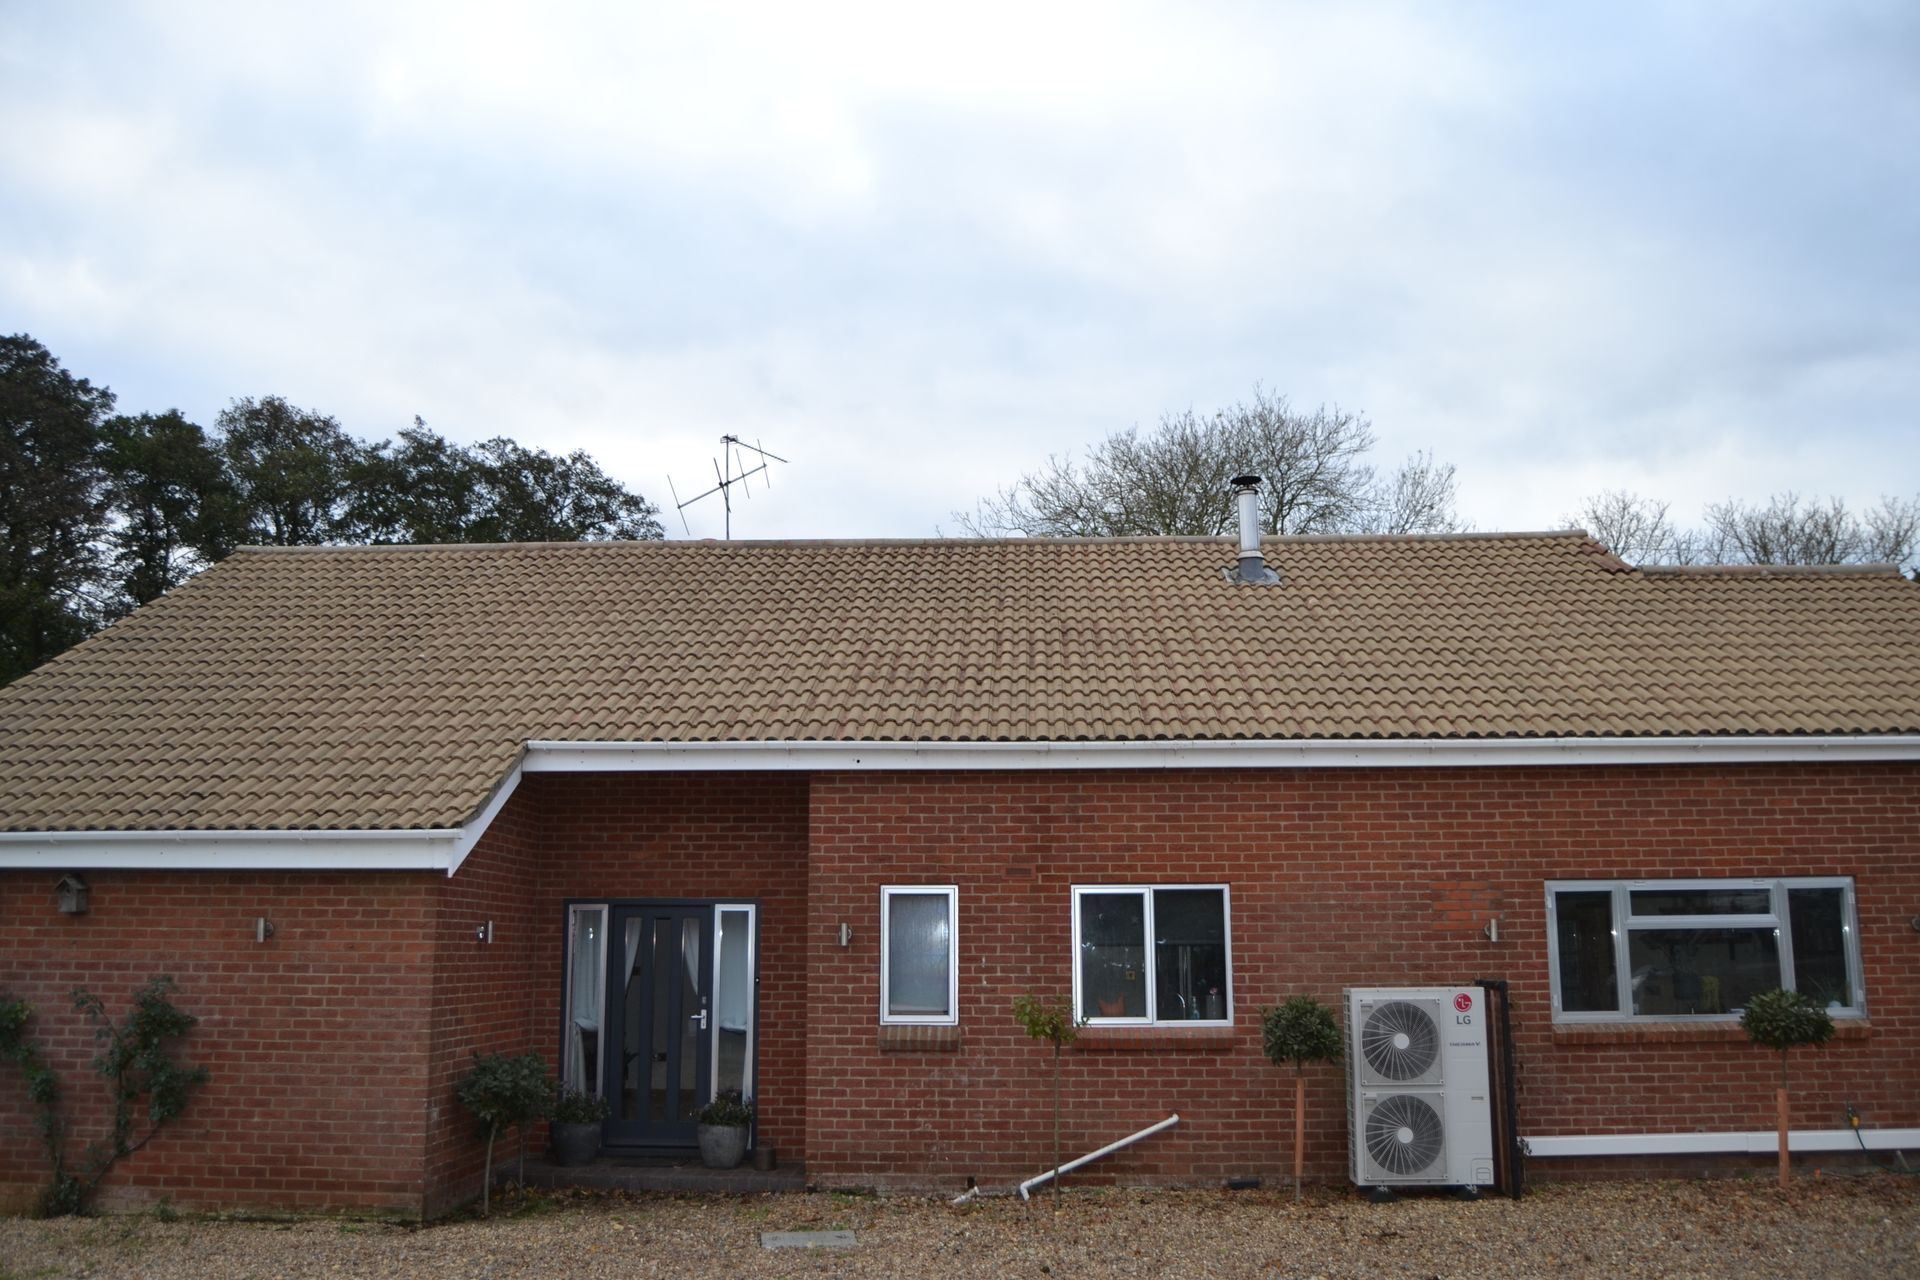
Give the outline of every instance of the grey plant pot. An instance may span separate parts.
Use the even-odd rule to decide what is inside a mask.
[[[697,1137],[703,1163],[707,1168],[728,1169],[738,1167],[745,1154],[748,1132],[746,1126],[719,1126],[702,1124],[697,1127]]]
[[[593,1161],[601,1145],[602,1127],[600,1123],[556,1123],[550,1125],[555,1163],[564,1167],[583,1166]]]

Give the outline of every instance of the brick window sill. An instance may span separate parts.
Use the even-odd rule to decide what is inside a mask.
[[[1070,1048],[1084,1052],[1153,1050],[1157,1051],[1228,1052],[1247,1038],[1237,1027],[1184,1028],[1178,1027],[1124,1027],[1103,1026],[1082,1028]]]
[[[1692,1023],[1666,1023],[1605,1022],[1555,1025],[1552,1042],[1559,1045],[1604,1044],[1747,1043],[1748,1037],[1737,1022]],[[1835,1019],[1835,1041],[1864,1040],[1872,1037],[1871,1022],[1864,1019]]]
[[[878,1030],[878,1049],[884,1053],[915,1052],[957,1052],[962,1044],[962,1028],[957,1025],[881,1025]]]

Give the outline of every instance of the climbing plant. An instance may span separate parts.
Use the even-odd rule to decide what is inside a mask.
[[[84,1212],[113,1164],[146,1146],[166,1124],[184,1112],[193,1090],[208,1080],[205,1069],[175,1062],[174,1046],[199,1020],[171,1003],[172,978],[161,974],[135,993],[132,1006],[117,1024],[109,1015],[101,998],[79,987],[70,994],[74,1007],[86,1017],[101,1048],[92,1061],[93,1069],[108,1081],[112,1095],[112,1123],[105,1140],[90,1142],[78,1173],[69,1170],[66,1152],[67,1125],[60,1113],[62,1096],[58,1078],[37,1046],[25,1034],[32,1007],[9,996],[0,997],[0,1057],[21,1067],[35,1114],[35,1126],[52,1167],[52,1178],[40,1197],[40,1211],[48,1217]]]

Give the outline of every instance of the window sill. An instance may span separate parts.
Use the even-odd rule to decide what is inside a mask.
[[[878,1028],[878,1047],[881,1052],[958,1052],[962,1043],[962,1028],[957,1025],[884,1024]]]
[[[1144,1025],[1137,1027],[1099,1026],[1082,1028],[1070,1047],[1077,1051],[1180,1050],[1195,1052],[1227,1052],[1246,1038],[1240,1029],[1233,1026],[1202,1027],[1194,1028],[1165,1025]]]
[[[1747,1034],[1737,1021],[1688,1023],[1670,1022],[1607,1022],[1558,1024],[1553,1027],[1554,1045],[1677,1043],[1748,1043]],[[1834,1020],[1834,1041],[1869,1039],[1872,1034],[1871,1021],[1861,1018]]]

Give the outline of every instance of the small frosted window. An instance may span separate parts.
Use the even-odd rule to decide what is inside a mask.
[[[887,893],[887,978],[884,1011],[888,1018],[920,1020],[945,1020],[953,1018],[953,896],[945,890],[925,892],[895,890]]]

